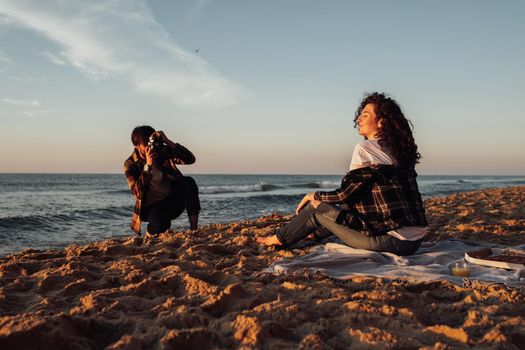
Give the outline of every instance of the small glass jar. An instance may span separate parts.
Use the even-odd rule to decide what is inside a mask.
[[[455,262],[449,265],[449,270],[451,275],[461,277],[469,277],[470,275],[470,266],[468,262],[464,261],[458,261],[460,262]]]

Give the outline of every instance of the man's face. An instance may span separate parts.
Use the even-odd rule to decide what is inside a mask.
[[[148,148],[147,144],[143,143],[139,143],[135,148],[138,152],[141,158],[146,159],[146,155],[147,149]]]

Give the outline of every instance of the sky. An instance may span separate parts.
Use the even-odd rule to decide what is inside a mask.
[[[177,1],[157,0],[67,0],[0,0],[0,173],[120,173],[132,149],[130,134],[134,126],[147,124],[164,131],[169,138],[190,148],[198,159],[194,165],[181,167],[184,173],[240,174],[345,174],[355,145],[361,140],[353,126],[354,113],[365,92],[385,92],[398,101],[413,124],[415,140],[423,157],[416,170],[423,175],[525,175],[525,117],[522,106],[525,89],[525,1],[326,1],[290,0],[286,1],[214,0]]]

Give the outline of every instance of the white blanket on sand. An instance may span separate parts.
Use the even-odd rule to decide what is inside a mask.
[[[465,252],[474,251],[487,247],[498,248],[511,248],[525,251],[525,245],[510,247],[485,243],[477,243],[455,239],[449,239],[435,243],[425,241],[414,256],[400,256],[390,253],[382,253],[359,249],[355,249],[342,244],[332,243],[314,247],[308,255],[278,261],[271,265],[267,271],[280,273],[296,271],[300,269],[308,269],[315,272],[320,272],[335,279],[348,279],[356,275],[378,276],[395,279],[400,277],[419,282],[442,280],[447,280],[457,284],[467,284],[473,280],[488,282],[503,283],[509,286],[518,287],[525,287],[525,269],[515,270],[507,270],[470,264],[470,278],[451,276],[448,265],[457,261],[463,261]]]

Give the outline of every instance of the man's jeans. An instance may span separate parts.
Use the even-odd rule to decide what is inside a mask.
[[[180,180],[172,184],[172,189],[174,193],[168,197],[152,204],[144,209],[143,220],[149,223],[147,227],[147,232],[151,234],[158,234],[163,232],[171,227],[171,221],[181,215],[186,208],[188,216],[198,215],[201,208],[198,193],[198,187],[194,179],[184,175]]]
[[[399,255],[410,255],[415,253],[420,246],[421,240],[413,241],[400,240],[388,234],[377,236],[368,236],[358,231],[351,229],[335,222],[340,212],[340,209],[332,205],[325,203],[321,203],[316,209],[309,204],[285,226],[277,232],[277,237],[284,246],[288,246],[305,238],[319,229],[325,228],[344,242],[351,247],[359,249],[365,249],[374,251],[389,252]]]

